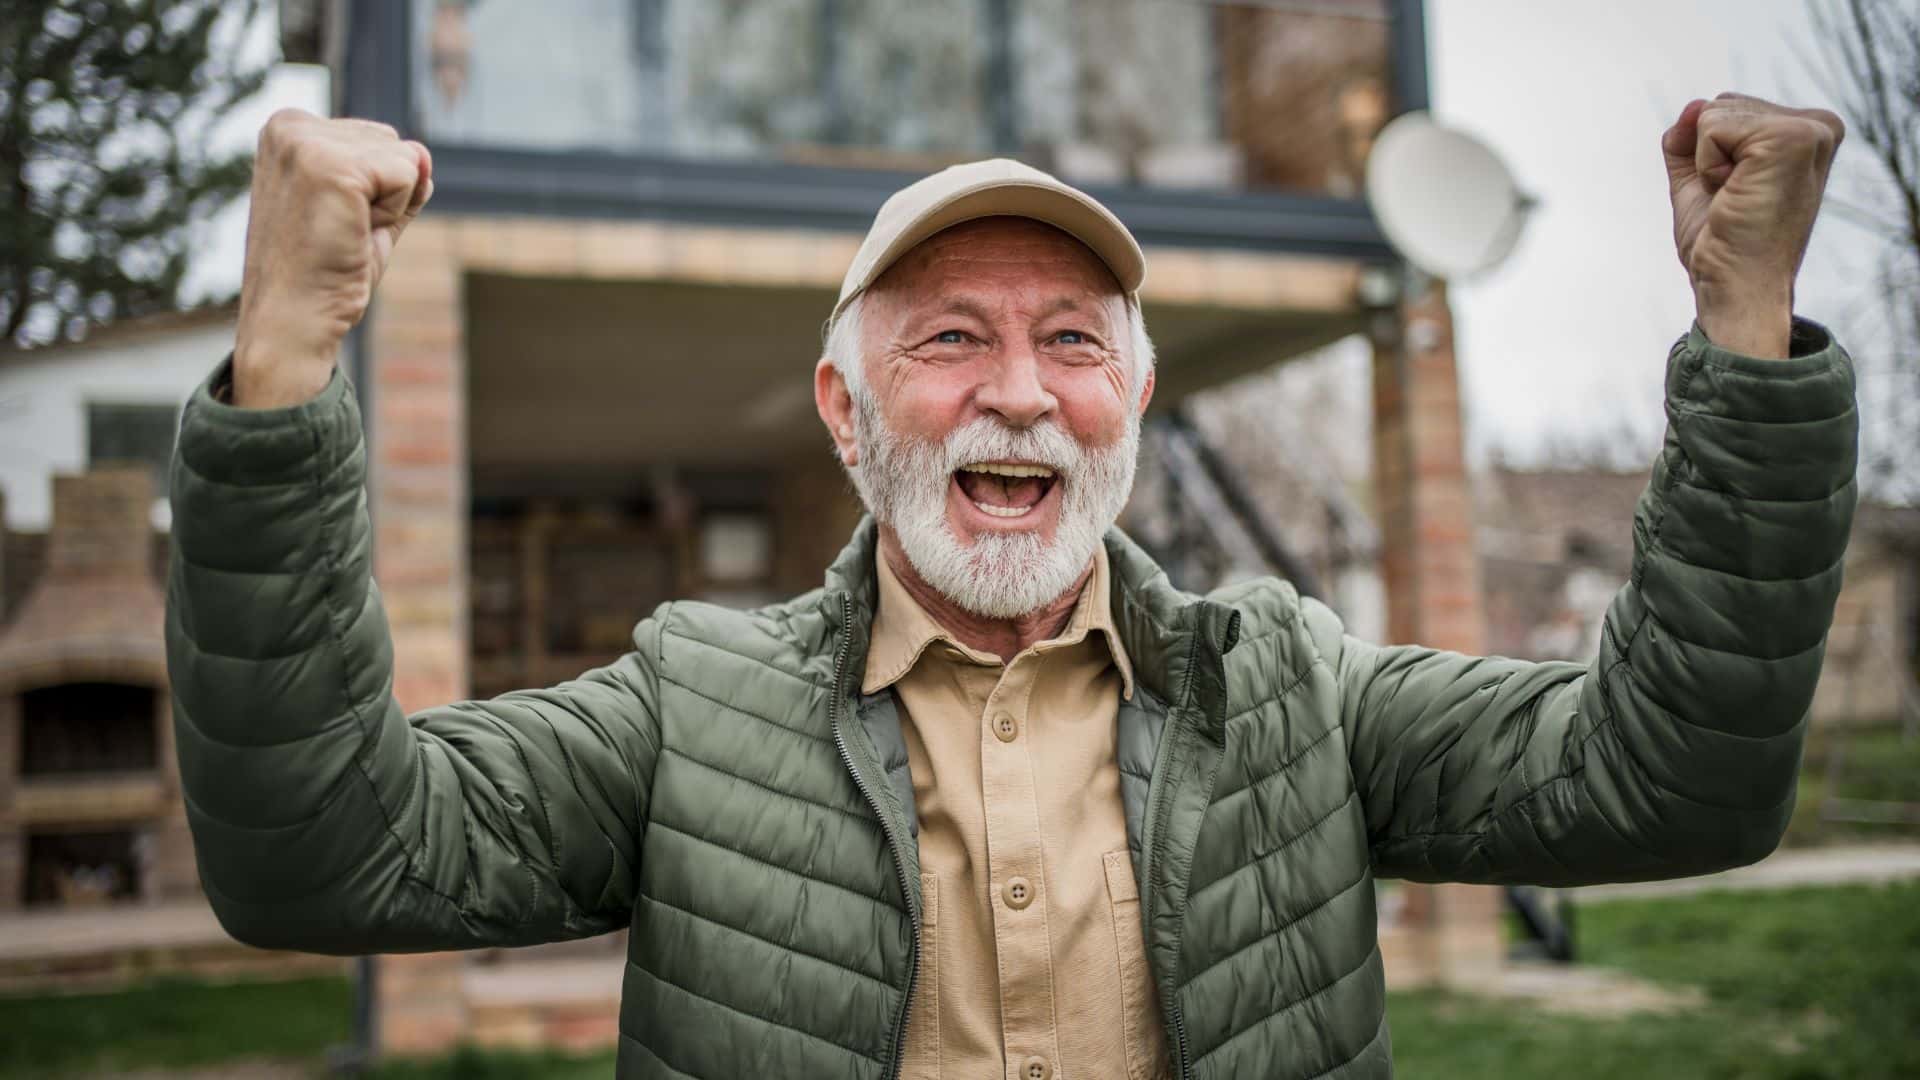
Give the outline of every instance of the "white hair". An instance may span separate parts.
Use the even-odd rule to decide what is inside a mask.
[[[852,298],[839,314],[827,323],[823,336],[823,354],[841,374],[853,396],[859,401],[865,392],[862,305],[867,295],[861,293]],[[1155,347],[1147,331],[1137,298],[1130,296],[1125,300],[1131,385],[1136,395],[1144,391],[1147,374],[1153,369],[1155,362]]]

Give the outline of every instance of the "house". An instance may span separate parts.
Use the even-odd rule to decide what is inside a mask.
[[[1626,582],[1632,557],[1634,507],[1649,478],[1647,471],[1580,467],[1517,468],[1498,464],[1479,477],[1477,519],[1489,652],[1528,659],[1590,661],[1598,654],[1601,620],[1610,597]],[[1858,505],[1820,679],[1810,708],[1816,730],[1900,726],[1920,730],[1920,510],[1865,498]]]
[[[533,6],[496,0],[282,4],[293,59],[330,59],[340,113],[387,121],[434,152],[435,200],[398,247],[355,350],[356,385],[369,426],[375,565],[394,631],[397,695],[407,709],[567,677],[624,649],[631,621],[661,599],[693,595],[742,602],[811,588],[858,516],[811,412],[810,373],[841,276],[881,200],[917,175],[959,160],[1008,154],[1052,170],[1107,202],[1147,247],[1151,268],[1142,299],[1160,354],[1156,407],[1355,334],[1371,341],[1374,484],[1388,636],[1467,650],[1481,647],[1478,588],[1451,333],[1443,288],[1402,291],[1398,263],[1357,192],[1367,146],[1391,114],[1426,105],[1424,18],[1419,0],[1335,0],[1307,5],[1136,0],[596,0]],[[502,1011],[507,975],[444,957],[383,960],[382,1042],[394,1049],[430,1049],[489,1029],[523,1042],[544,1038],[537,1008]],[[1385,933],[1389,972],[1402,981],[1451,976],[1498,960],[1497,900],[1491,890],[1409,888],[1405,926]],[[443,1003],[409,1016],[407,1001]]]
[[[1043,166],[1097,195],[1134,229],[1151,259],[1143,300],[1160,356],[1156,411],[1171,417],[1194,394],[1357,335],[1368,351],[1373,526],[1350,514],[1332,568],[1378,553],[1388,636],[1470,651],[1482,647],[1480,595],[1445,288],[1409,285],[1357,190],[1370,140],[1392,114],[1426,105],[1424,18],[1419,0],[1318,0],[1314,4],[1143,0],[593,0],[538,6],[499,0],[282,0],[287,58],[329,64],[339,113],[386,121],[434,151],[436,198],[400,244],[346,362],[367,423],[375,567],[393,630],[398,700],[409,709],[566,678],[625,649],[632,621],[662,599],[692,595],[743,604],[812,587],[858,514],[811,413],[810,374],[840,278],[880,201],[916,176],[954,161],[1005,154]],[[430,1052],[464,1039],[582,1044],[611,1038],[618,941],[513,953],[383,959],[379,1035],[388,1050]],[[1484,888],[1409,886],[1382,941],[1395,982],[1466,978],[1498,962],[1497,894]],[[190,366],[196,379],[228,346],[209,339]]]

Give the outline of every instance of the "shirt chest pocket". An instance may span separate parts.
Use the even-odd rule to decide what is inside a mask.
[[[1155,1080],[1168,1074],[1168,1060],[1154,980],[1146,956],[1138,885],[1126,849],[1105,853],[1103,860],[1115,940],[1119,984],[1122,992],[1123,1023],[1128,1080]]]

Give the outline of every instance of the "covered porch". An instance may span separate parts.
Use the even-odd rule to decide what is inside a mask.
[[[860,237],[856,231],[613,219],[444,214],[419,220],[395,255],[359,349],[358,385],[368,421],[377,567],[396,643],[396,692],[406,709],[559,681],[624,652],[632,623],[664,599],[695,597],[748,605],[812,588],[859,515],[813,415],[810,379],[823,321]],[[1355,257],[1149,242],[1145,311],[1160,354],[1156,408],[1357,332],[1373,341],[1373,494],[1392,639],[1477,651],[1481,632],[1449,315],[1439,288],[1407,301],[1378,288],[1378,263]],[[555,980],[551,964],[581,963],[581,973],[616,962],[621,936],[523,955],[391,957],[382,962],[380,1043],[390,1051],[431,1052],[464,1039],[578,1042],[585,1016],[614,1017],[616,1004],[575,1001],[586,981]],[[1488,889],[1411,887],[1399,891],[1381,938],[1393,982],[1472,981],[1499,965],[1498,894]],[[541,987],[565,986],[564,1000],[544,1001]]]

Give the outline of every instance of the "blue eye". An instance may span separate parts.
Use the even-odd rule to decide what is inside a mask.
[[[965,335],[962,331],[954,330],[947,330],[939,333],[936,337],[936,341],[943,344],[964,344]]]
[[[1063,331],[1057,336],[1060,343],[1068,345],[1075,345],[1085,343],[1087,339],[1084,334],[1076,331]]]

